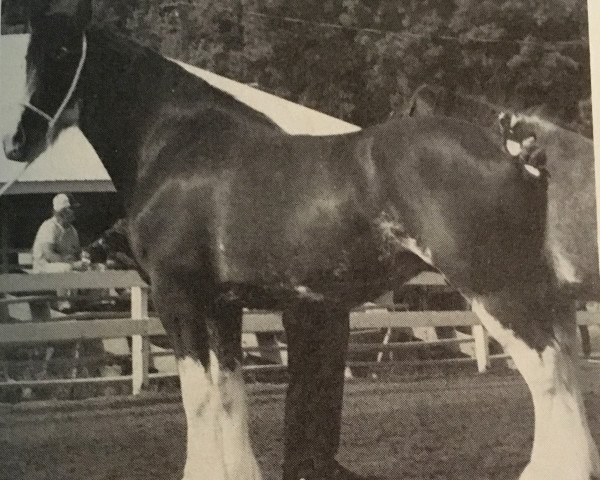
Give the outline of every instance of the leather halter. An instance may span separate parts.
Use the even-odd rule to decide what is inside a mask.
[[[24,107],[38,114],[48,122],[48,130],[51,131],[62,114],[71,99],[78,84],[87,55],[87,40],[85,34],[82,35],[82,50],[80,59],[69,88],[55,114],[52,116],[28,102],[22,104]]]

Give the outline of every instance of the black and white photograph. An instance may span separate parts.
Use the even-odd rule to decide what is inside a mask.
[[[600,272],[597,198],[600,170],[593,151],[600,146],[600,25],[598,0],[0,0],[0,480],[600,480]]]

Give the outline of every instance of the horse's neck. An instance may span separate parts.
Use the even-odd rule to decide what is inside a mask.
[[[83,74],[80,82],[81,98],[79,126],[98,154],[119,192],[123,192],[135,181],[136,163],[136,155],[141,139],[142,123],[156,111],[157,96],[161,96],[159,80],[143,71],[137,71],[143,63],[140,58],[132,58],[112,45],[107,46],[106,33],[101,30],[92,29],[88,34],[88,54]]]
[[[89,53],[81,83],[82,101],[79,126],[101,158],[118,191],[131,192],[135,183],[140,157],[149,132],[153,131],[157,134],[155,126],[164,117],[165,107],[171,110],[197,108],[214,108],[253,124],[259,124],[274,130],[278,128],[261,114],[185,71],[172,62],[149,50],[101,29],[92,28],[88,33]]]

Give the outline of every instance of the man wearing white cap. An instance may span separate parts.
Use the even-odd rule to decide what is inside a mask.
[[[81,248],[78,234],[73,225],[75,218],[73,202],[68,195],[61,193],[53,197],[53,216],[42,223],[37,233],[33,246],[33,271],[38,272],[64,272],[79,268]]]

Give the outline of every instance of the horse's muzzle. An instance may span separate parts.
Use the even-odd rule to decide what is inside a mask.
[[[7,158],[14,161],[25,161],[26,153],[25,143],[26,138],[23,129],[20,127],[14,135],[5,135],[2,142],[3,146],[4,152]]]

